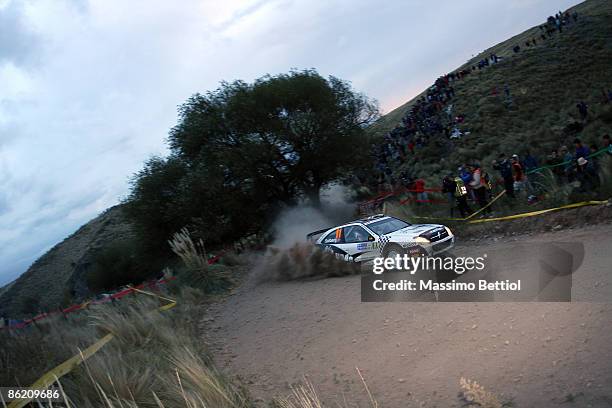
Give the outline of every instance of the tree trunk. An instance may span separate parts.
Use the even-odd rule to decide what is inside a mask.
[[[305,192],[308,199],[311,205],[316,208],[320,208],[321,206],[320,193],[321,186],[319,184],[315,184],[317,185],[309,186],[308,188]]]

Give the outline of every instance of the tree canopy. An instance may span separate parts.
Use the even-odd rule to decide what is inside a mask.
[[[369,152],[365,128],[379,117],[377,104],[362,94],[354,91],[348,82],[332,77],[326,79],[312,69],[261,78],[250,84],[240,81],[222,83],[216,91],[192,95],[179,109],[178,124],[170,130],[168,141],[171,152],[169,158],[153,158],[146,163],[144,169],[135,175],[127,208],[145,239],[155,239],[164,243],[171,233],[187,225],[194,227],[207,242],[221,243],[230,241],[262,227],[279,206],[295,204],[300,199],[307,198],[315,205],[319,205],[319,193],[322,186],[348,174],[357,167],[363,167]]]

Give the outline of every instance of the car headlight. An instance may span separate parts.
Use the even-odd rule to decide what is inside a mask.
[[[416,237],[414,241],[417,243],[424,244],[428,244],[431,242],[427,239],[422,237]]]
[[[444,227],[449,236],[452,236],[453,235],[451,231],[448,227],[444,226],[446,227]]]

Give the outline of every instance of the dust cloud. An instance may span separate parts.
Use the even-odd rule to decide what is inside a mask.
[[[358,266],[338,259],[332,254],[323,251],[307,241],[306,236],[309,232],[329,228],[357,217],[356,212],[356,205],[348,200],[348,190],[340,184],[333,184],[323,189],[321,193],[321,208],[315,208],[305,203],[285,210],[279,214],[271,229],[274,239],[272,244],[268,248],[264,257],[254,271],[257,281],[281,280],[290,280],[304,278],[340,276],[359,272]]]
[[[305,203],[286,209],[280,213],[273,224],[271,231],[274,238],[272,246],[284,249],[292,247],[295,243],[305,243],[307,233],[326,228],[330,228],[334,226],[351,220],[357,217],[356,208],[356,204],[348,201],[349,193],[347,188],[339,184],[332,184],[324,188],[321,193],[321,208],[315,208]]]

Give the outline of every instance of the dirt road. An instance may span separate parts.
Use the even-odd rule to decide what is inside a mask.
[[[560,241],[585,243],[585,257],[574,277],[572,292],[573,303],[434,303],[430,302],[364,303],[360,302],[360,278],[356,276],[284,283],[246,284],[224,302],[214,305],[207,320],[209,339],[216,349],[217,363],[231,375],[239,375],[256,397],[268,400],[271,396],[288,395],[288,384],[300,381],[306,375],[316,387],[322,400],[327,403],[348,401],[348,406],[369,406],[368,399],[354,367],[359,367],[379,405],[383,407],[438,407],[463,406],[457,396],[460,377],[475,379],[503,400],[512,399],[517,407],[579,406],[612,407],[612,224],[529,236],[502,238],[497,241],[481,241],[459,248],[454,252],[497,253],[502,274],[510,275],[515,268],[529,267],[527,261],[535,256],[528,251],[537,249],[539,244]]]

